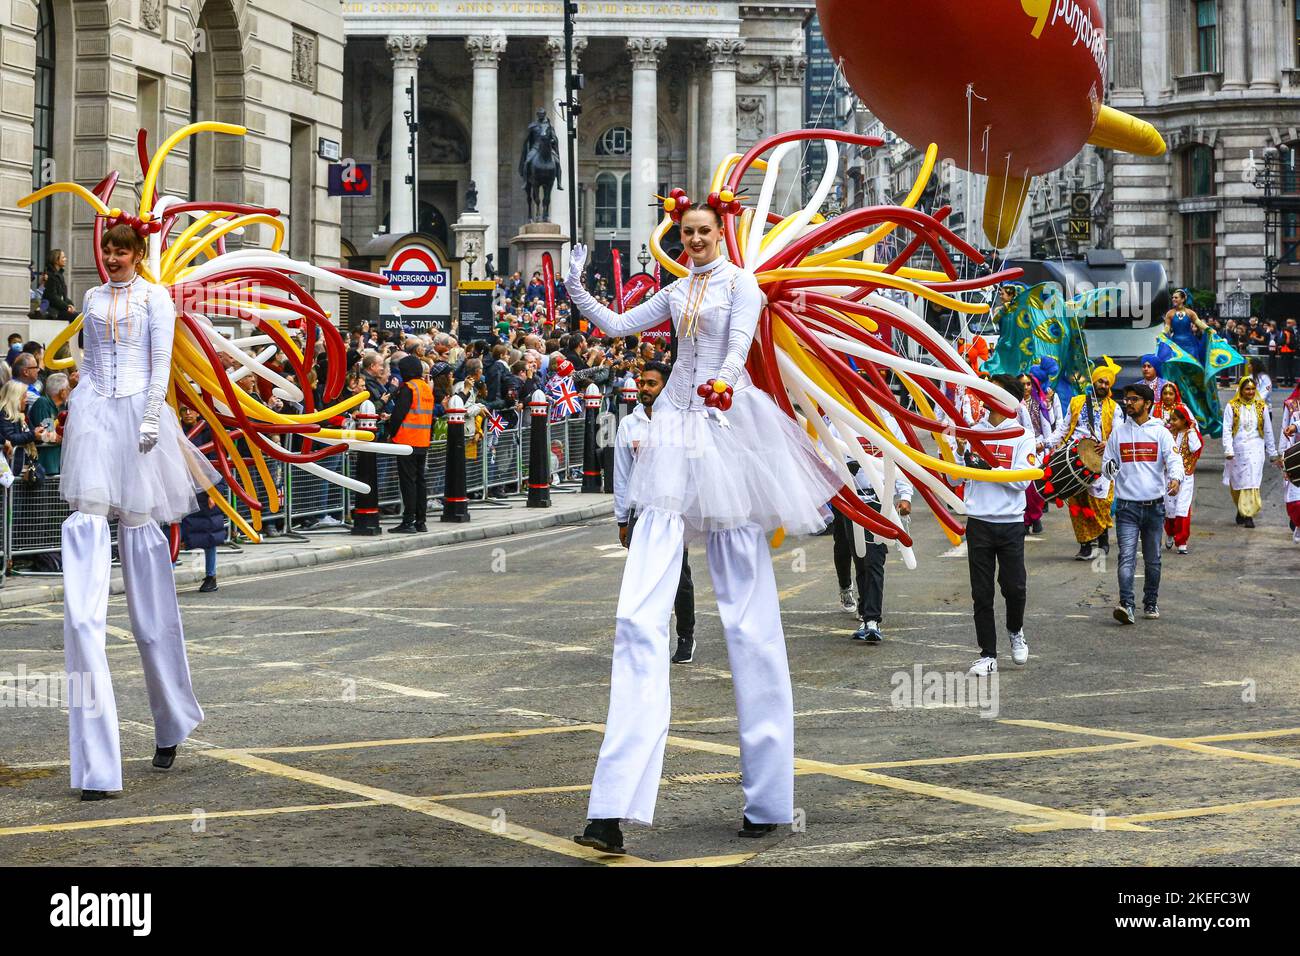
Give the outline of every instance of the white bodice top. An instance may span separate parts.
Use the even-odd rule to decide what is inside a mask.
[[[81,366],[82,379],[89,382],[102,395],[115,398],[129,396],[148,389],[151,399],[165,395],[169,379],[176,318],[175,308],[169,291],[138,276],[129,282],[104,284],[90,289],[83,299],[84,356]]]
[[[681,409],[704,407],[696,388],[714,378],[723,380],[737,391],[752,384],[744,366],[764,302],[755,276],[720,257],[705,266],[692,266],[690,272],[645,302],[621,315],[602,306],[578,281],[566,280],[566,292],[581,314],[609,335],[628,335],[654,327],[671,318],[679,341],[671,375],[660,398]]]

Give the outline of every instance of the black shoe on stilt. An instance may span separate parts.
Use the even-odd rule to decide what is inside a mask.
[[[593,848],[601,852],[613,855],[622,855],[626,853],[618,819],[595,819],[589,821],[583,833],[573,838],[576,843]]]
[[[1246,519],[1244,517],[1239,511],[1235,518],[1235,523],[1239,526],[1243,525]]]
[[[752,823],[746,815],[743,819],[742,828],[737,832],[738,837],[747,838],[760,838],[771,834],[778,828],[778,824],[768,824]]]
[[[1246,528],[1251,529],[1255,528],[1255,524],[1252,517],[1246,517],[1243,522],[1243,526]]]
[[[103,790],[82,789],[80,799],[85,802],[94,801],[98,801],[108,799],[108,792]]]
[[[208,593],[216,591],[218,589],[216,576],[208,575],[203,580],[198,590],[202,593]]]
[[[177,750],[177,746],[169,747],[156,747],[155,754],[152,761],[152,766],[161,769],[169,769],[173,764],[175,760]]]

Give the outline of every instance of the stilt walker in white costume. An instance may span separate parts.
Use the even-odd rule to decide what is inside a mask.
[[[578,310],[608,335],[628,335],[672,319],[680,348],[668,384],[658,400],[628,493],[638,515],[618,603],[610,705],[605,737],[593,782],[588,814],[591,823],[579,842],[605,850],[622,849],[618,820],[652,823],[669,723],[669,662],[664,653],[686,537],[703,537],[727,647],[739,711],[745,808],[742,832],[758,836],[794,819],[793,702],[776,586],[765,533],[784,526],[791,533],[811,533],[825,527],[820,508],[841,486],[792,421],[750,379],[744,367],[763,303],[755,278],[720,256],[721,215],[704,204],[685,213],[680,224],[682,240],[691,259],[690,275],[623,316],[604,308],[581,286],[586,247],[573,246],[565,287]]]
[[[685,542],[703,537],[735,685],[745,803],[739,836],[759,837],[794,819],[793,698],[767,533],[811,534],[823,529],[822,507],[832,499],[853,521],[900,545],[909,567],[916,563],[891,490],[898,470],[904,470],[941,521],[952,522],[947,508],[961,505],[929,468],[1012,481],[1023,474],[979,472],[929,455],[916,439],[915,425],[937,436],[943,429],[921,391],[934,397],[953,418],[960,414],[928,376],[976,391],[1011,413],[1015,402],[974,376],[952,347],[874,289],[901,288],[974,313],[987,310],[928,289],[919,280],[950,282],[954,274],[905,268],[903,258],[886,268],[854,258],[902,222],[932,247],[942,238],[979,257],[940,223],[910,208],[892,207],[828,222],[815,215],[834,181],[835,141],[880,146],[878,139],[831,131],[798,131],[777,136],[721,163],[706,201],[693,205],[680,189],[671,193],[650,244],[658,261],[680,279],[624,315],[602,307],[581,284],[587,250],[575,244],[564,283],[575,309],[609,335],[628,335],[672,320],[679,347],[668,384],[657,400],[627,498],[639,516],[618,599],[608,719],[590,795],[587,828],[575,841],[607,853],[624,853],[621,821],[652,823],[670,722],[669,663],[663,652]],[[799,139],[822,139],[828,152],[827,171],[808,207],[783,219],[768,214],[782,156],[799,147]],[[940,369],[908,361],[875,332],[888,326],[905,329],[940,359]],[[854,483],[845,461],[855,457],[883,503],[878,514],[844,487]],[[742,210],[735,192],[748,167],[767,169],[756,208]],[[916,396],[919,412],[896,404],[880,369],[894,370]],[[658,240],[677,223],[690,270],[664,256]],[[822,290],[857,294],[824,311]],[[862,451],[859,436],[884,447],[879,460]],[[861,377],[835,352],[858,358],[868,373]],[[886,412],[899,416],[904,438],[890,432]],[[859,222],[885,223],[869,233],[853,231]],[[831,459],[819,458],[814,441],[824,441]],[[986,277],[990,285],[1010,276],[1005,272]],[[929,153],[922,177],[928,177],[935,157]],[[824,413],[844,437],[831,436]],[[776,146],[766,165],[755,157]]]
[[[244,456],[236,451],[230,432],[238,428],[267,489],[269,511],[280,508],[263,457],[268,454],[361,492],[366,486],[313,463],[351,448],[400,454],[411,449],[374,444],[372,435],[319,425],[362,401],[364,394],[317,411],[311,397],[262,363],[282,348],[300,381],[308,380],[304,356],[314,357],[319,336],[332,363],[326,394],[339,393],[346,351],[337,329],[290,274],[299,273],[366,294],[398,297],[362,283],[383,283],[382,277],[297,263],[278,253],[285,234],[277,210],[241,204],[190,202],[154,193],[164,157],[182,139],[201,131],[243,134],[243,127],[205,121],[176,131],[150,159],[142,130],[137,142],[144,181],[138,216],[107,206],[118,176],[113,172],[92,191],[73,183],[54,183],[18,201],[23,207],[57,193],[73,193],[95,209],[96,264],[105,283],[86,292],[81,313],[49,344],[47,366],[69,368],[75,360],[53,358],[82,331],[84,344],[79,385],[72,391],[64,434],[60,492],[73,510],[62,527],[65,661],[68,679],[71,782],[85,800],[99,800],[124,787],[115,698],[105,649],[111,558],[110,519],[118,521],[118,544],[131,626],[139,650],[155,729],[154,767],[169,769],[181,744],[204,717],[191,681],[172,569],[174,553],[159,524],[174,524],[195,509],[196,494],[205,494],[252,540],[258,540],[263,504],[248,490],[253,483]],[[277,396],[306,404],[302,416],[279,416],[234,383],[250,372],[272,382]],[[254,221],[273,228],[272,249],[225,253],[223,237]],[[176,410],[182,403],[201,414],[214,438],[200,450],[183,433]],[[266,334],[229,342],[211,325],[210,314],[236,315]],[[213,490],[220,477],[250,506],[251,525]],[[303,437],[303,452],[289,453],[278,439],[289,432]],[[170,235],[183,216],[197,220],[177,236]],[[260,433],[262,422],[279,426],[272,439]],[[221,353],[238,369],[227,375]],[[271,345],[255,357],[244,349]],[[204,453],[213,451],[216,469]]]
[[[79,386],[70,394],[60,491],[74,512],[63,522],[64,646],[69,685],[79,690],[69,709],[72,787],[82,789],[82,800],[93,800],[122,789],[122,768],[116,709],[105,649],[111,551],[109,517],[118,519],[118,542],[132,630],[140,653],[155,726],[155,767],[170,768],[177,748],[204,717],[192,688],[172,570],[170,545],[158,524],[177,522],[194,508],[195,493],[216,483],[218,474],[184,435],[175,412],[166,404],[176,312],[167,290],[137,275],[146,242],[130,225],[117,224],[103,234],[100,245],[110,282],[87,291],[82,309],[85,349]]]

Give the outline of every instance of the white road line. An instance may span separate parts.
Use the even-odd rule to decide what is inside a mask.
[[[358,604],[366,600],[395,590],[429,583],[447,575],[455,573],[456,568],[449,568],[420,578],[403,580],[378,588],[363,592],[348,595],[349,599]]]

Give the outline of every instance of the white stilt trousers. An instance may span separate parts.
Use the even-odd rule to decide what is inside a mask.
[[[617,610],[609,712],[588,808],[588,817],[652,823],[670,718],[668,629],[682,561],[684,527],[679,515],[651,509],[639,516],[625,567]],[[708,533],[706,553],[726,640],[738,711],[745,814],[754,823],[790,823],[793,819],[793,700],[775,579],[765,536],[758,526]]]
[[[108,519],[75,511],[62,526],[62,556],[64,571],[64,647],[69,686],[69,724],[71,783],[75,789],[122,790],[122,770],[117,714],[105,648],[111,550]],[[153,521],[134,527],[119,525],[119,549],[132,628],[142,662],[155,728],[156,746],[171,747],[182,742],[204,717],[192,688],[167,539]]]

